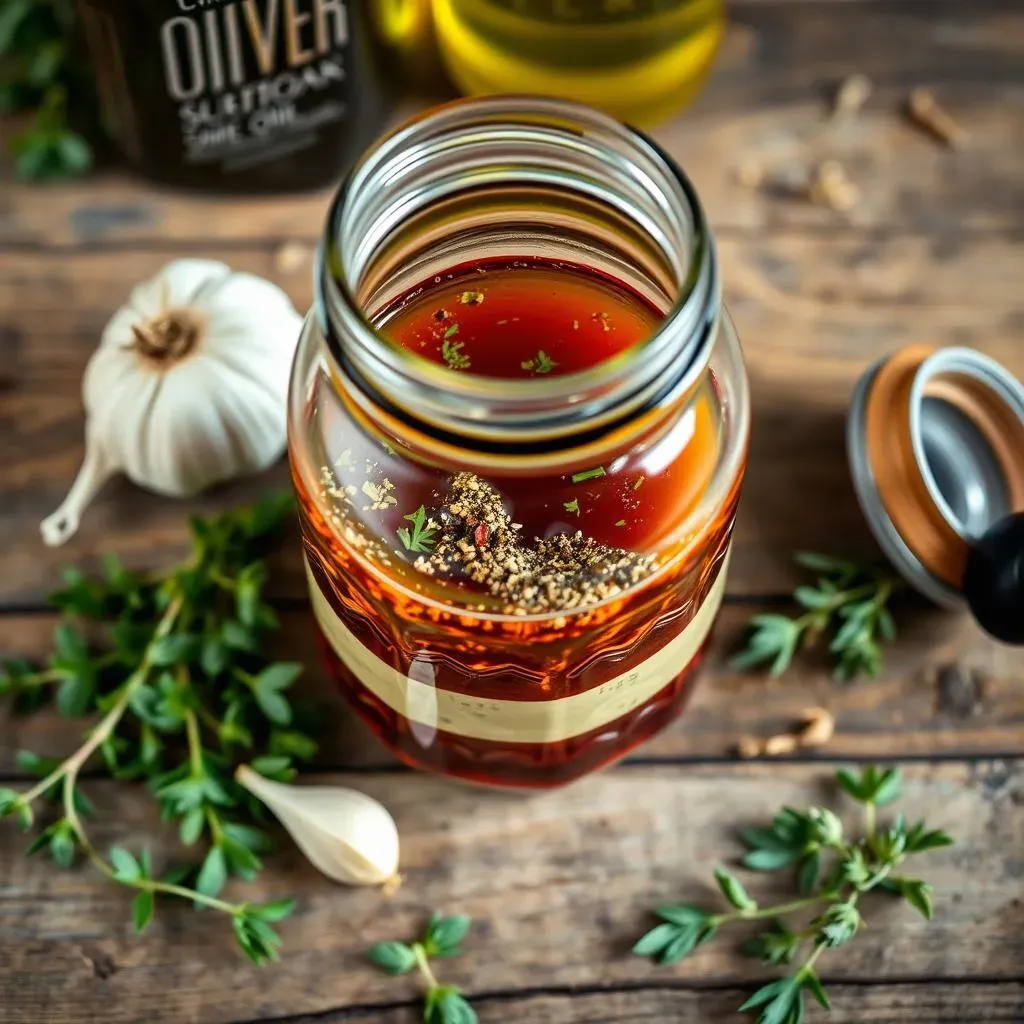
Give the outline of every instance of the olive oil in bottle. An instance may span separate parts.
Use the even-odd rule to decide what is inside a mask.
[[[435,31],[442,58],[452,79],[465,93],[522,92],[552,94],[597,106],[627,121],[651,125],[683,108],[699,90],[718,46],[724,23],[724,0],[433,0]]]

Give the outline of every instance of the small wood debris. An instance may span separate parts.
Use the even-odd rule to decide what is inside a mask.
[[[847,176],[844,168],[838,161],[829,159],[822,162],[817,168],[809,186],[809,195],[812,201],[838,211],[845,212],[853,208],[860,199],[859,189]]]
[[[907,112],[910,120],[930,133],[951,148],[960,149],[965,147],[969,139],[969,133],[946,111],[941,107],[931,92],[923,88],[916,88],[911,91],[908,101]]]
[[[765,174],[763,165],[755,159],[750,158],[743,161],[735,170],[736,181],[742,186],[752,190],[758,188],[764,180]]]
[[[739,757],[745,759],[753,758],[761,755],[763,751],[763,741],[755,737],[745,736],[740,738],[736,745],[736,751]]]
[[[865,75],[858,73],[849,76],[842,82],[836,92],[833,103],[832,119],[852,118],[859,112],[870,95],[872,86],[870,81]]]
[[[805,709],[801,714],[800,724],[796,730],[772,736],[762,740],[756,737],[748,736],[741,737],[736,743],[736,753],[741,758],[747,759],[759,756],[777,756],[793,753],[800,749],[823,746],[833,737],[835,730],[835,721],[830,712],[823,708],[816,707]]]
[[[274,257],[274,266],[279,273],[286,274],[295,273],[308,264],[312,257],[312,249],[303,243],[295,241],[290,241],[281,245],[276,251]]]
[[[799,746],[799,741],[797,736],[789,733],[785,733],[770,737],[764,741],[763,748],[763,753],[767,756],[775,756],[787,754],[795,752]]]
[[[835,731],[835,719],[829,711],[821,707],[807,708],[801,714],[803,724],[797,735],[800,748],[824,746],[832,739]]]

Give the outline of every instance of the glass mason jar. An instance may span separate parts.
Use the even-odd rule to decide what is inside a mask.
[[[320,256],[317,306],[305,325],[294,364],[289,413],[290,446],[312,602],[328,667],[354,708],[382,741],[409,765],[492,785],[543,787],[565,783],[622,756],[676,718],[690,694],[723,595],[730,538],[744,468],[749,424],[747,384],[737,337],[722,307],[713,243],[693,187],[672,161],[644,136],[591,109],[537,96],[458,101],[413,120],[373,147],[344,182],[329,215]]]

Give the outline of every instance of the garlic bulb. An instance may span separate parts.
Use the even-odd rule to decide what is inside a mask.
[[[82,511],[112,473],[123,471],[137,484],[168,496],[190,496],[217,482],[267,467],[279,457],[285,447],[286,401],[290,366],[302,320],[281,288],[252,274],[232,272],[223,262],[185,258],[169,264],[153,278],[135,287],[128,302],[110,320],[86,369],[82,385],[86,417],[86,458],[64,503],[40,525],[43,538],[50,546],[64,543],[77,529]]]
[[[378,801],[356,790],[333,786],[297,787],[274,782],[243,765],[236,770],[235,779],[271,809],[313,865],[330,878],[351,885],[379,885],[396,880],[399,858],[399,839],[396,825],[390,814]]]

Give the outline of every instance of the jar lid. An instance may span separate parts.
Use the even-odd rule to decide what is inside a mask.
[[[967,347],[939,349],[915,344],[878,361],[860,378],[854,393],[847,434],[849,460],[858,500],[874,535],[888,558],[913,587],[939,605],[956,608],[964,604],[963,577],[972,545],[995,524],[1024,507],[1024,387],[999,363]]]

